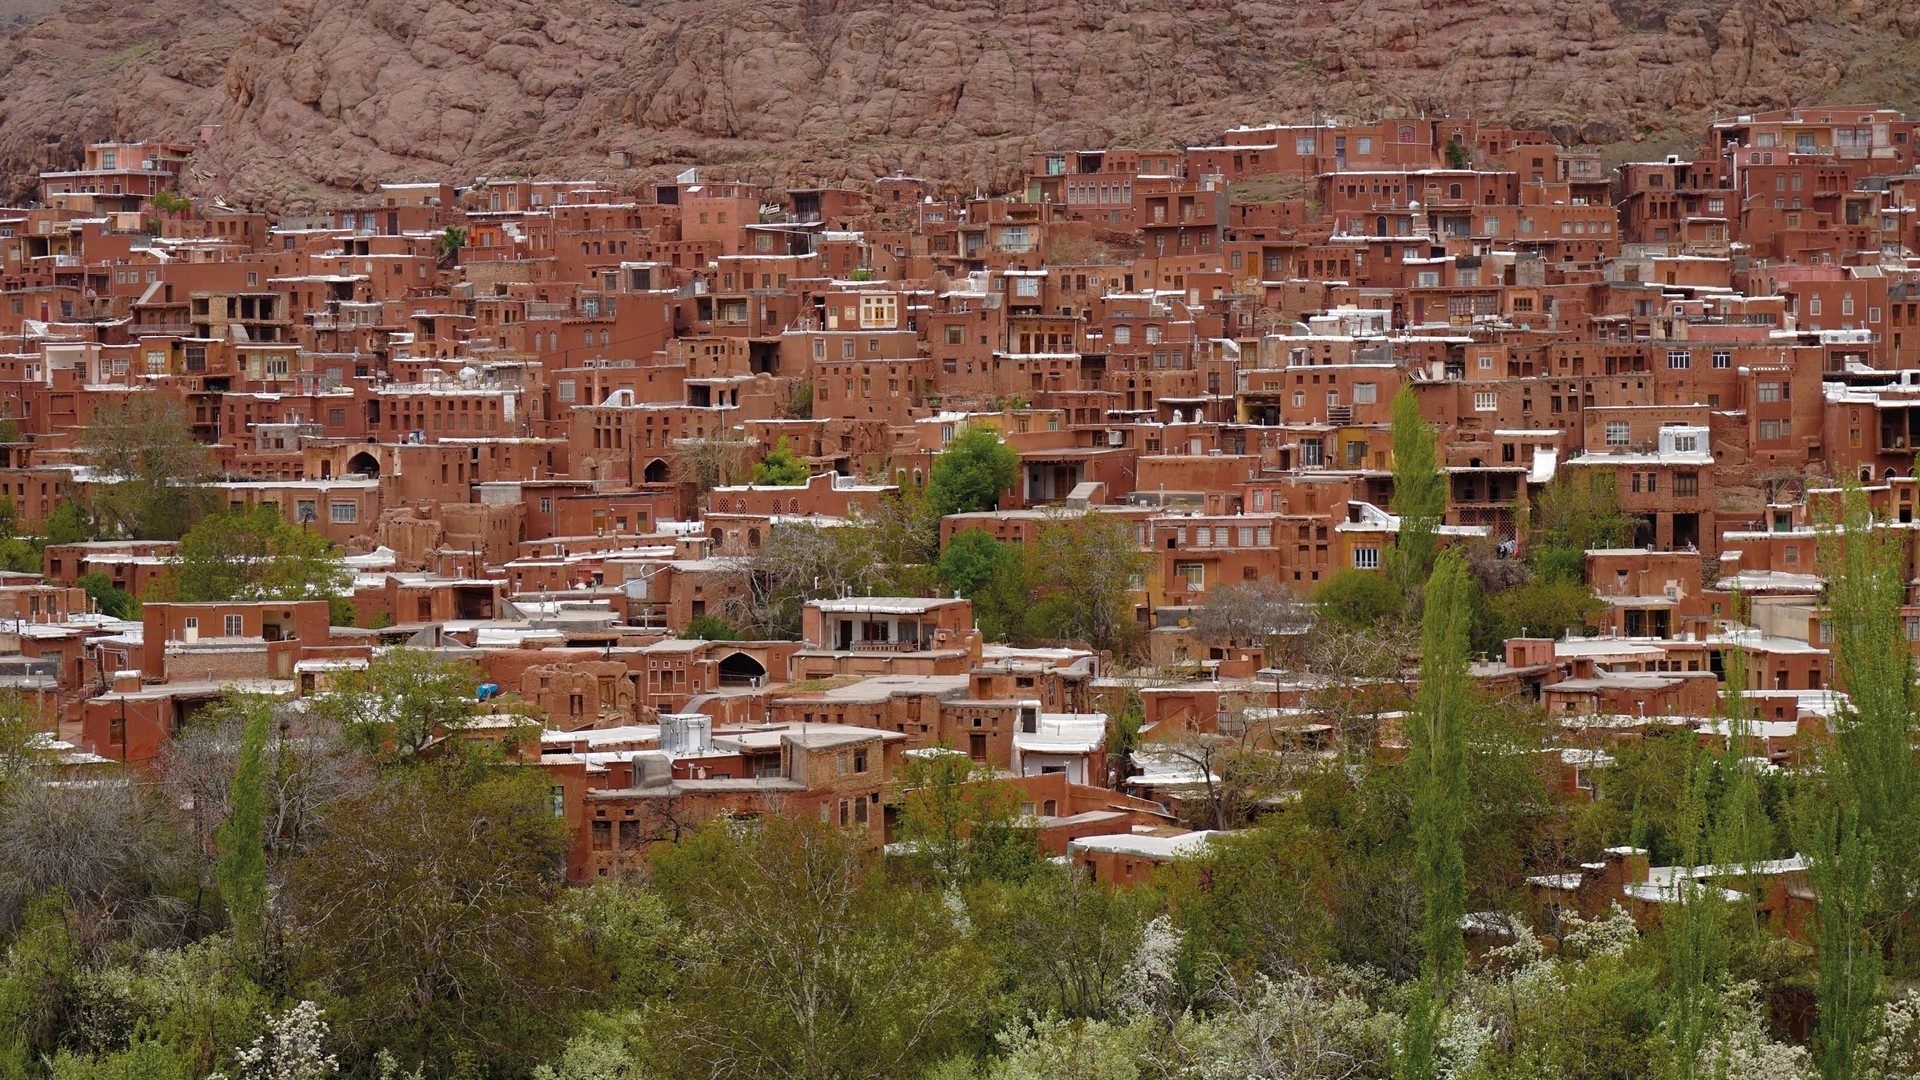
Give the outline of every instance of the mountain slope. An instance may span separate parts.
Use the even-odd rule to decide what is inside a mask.
[[[625,0],[223,0],[154,0],[132,9],[117,0],[74,0],[0,39],[0,172],[17,194],[36,169],[70,164],[85,140],[196,135],[206,123],[221,126],[189,178],[190,188],[288,208],[394,177],[464,179],[478,173],[609,173],[609,150],[629,151],[638,171],[703,161],[752,178],[829,181],[901,170],[971,184],[1007,183],[1039,146],[1197,142],[1234,123],[1429,108],[1552,126],[1564,135],[1596,142],[1695,130],[1705,115],[1877,92],[1898,106],[1920,78],[1920,13],[1840,0],[1457,0],[1340,0],[1311,4],[1247,0],[1068,0]]]

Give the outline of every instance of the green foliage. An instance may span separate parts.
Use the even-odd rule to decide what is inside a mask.
[[[1139,549],[1130,521],[1090,511],[1049,520],[1027,547],[1027,584],[1037,598],[1028,609],[1024,620],[1027,636],[1041,640],[1082,640],[1095,649],[1126,653],[1136,645],[1141,629],[1134,615],[1132,593],[1139,585],[1149,564],[1149,557]]]
[[[1466,912],[1466,873],[1463,839],[1468,794],[1466,732],[1472,689],[1468,677],[1468,622],[1471,609],[1471,587],[1464,563],[1457,554],[1449,553],[1439,560],[1426,586],[1421,644],[1420,690],[1407,720],[1408,766],[1413,775],[1413,820],[1416,848],[1416,873],[1424,898],[1423,975],[1436,1001],[1443,999],[1464,966],[1461,920]]]
[[[1001,495],[1015,486],[1019,473],[1018,453],[1003,442],[997,432],[983,427],[968,427],[957,433],[944,450],[934,458],[928,477],[926,498],[938,516],[991,510],[996,506]]]
[[[219,513],[203,517],[181,540],[179,551],[171,564],[178,600],[189,602],[259,599],[289,600],[334,599],[351,586],[352,576],[342,557],[324,536],[288,522],[272,507],[259,507],[248,513]]]
[[[405,1062],[423,1062],[430,1076],[454,1076],[463,1056],[485,1061],[499,1074],[528,1069],[561,1040],[560,1021],[586,973],[566,961],[552,911],[561,860],[570,840],[564,823],[551,813],[548,779],[536,767],[500,765],[471,768],[451,760],[392,768],[374,788],[333,808],[322,836],[293,865],[281,895],[302,933],[291,942],[290,974],[317,995],[340,1038],[343,1065],[366,1064],[383,1047]]]
[[[479,712],[474,690],[483,680],[478,669],[463,661],[443,659],[430,651],[410,648],[391,648],[377,655],[364,670],[341,673],[315,702],[317,713],[379,747],[403,756],[415,752],[445,730],[459,726]]]
[[[72,499],[62,499],[49,515],[45,523],[45,543],[49,545],[61,545],[85,542],[97,539],[97,530],[94,522],[90,520],[80,505]]]
[[[1586,550],[1624,547],[1631,535],[1631,517],[1619,509],[1616,477],[1606,469],[1562,470],[1540,494],[1537,506],[1530,512],[1527,556],[1537,579],[1584,581]]]
[[[982,593],[993,579],[1007,567],[1019,561],[1019,552],[1010,545],[998,541],[982,528],[970,527],[957,532],[949,541],[938,558],[937,573],[941,584],[970,599]]]
[[[168,1043],[155,1039],[136,1039],[125,1049],[93,1057],[79,1055],[64,1049],[58,1052],[49,1064],[49,1080],[195,1080],[192,1063],[187,1057]]]
[[[782,415],[788,419],[813,419],[814,385],[810,380],[796,380],[790,385],[787,399],[782,408]]]
[[[191,212],[193,200],[174,191],[167,190],[157,192],[151,197],[150,202],[154,209],[166,213],[182,213]]]
[[[995,539],[983,529],[973,527],[956,532],[940,555],[935,572],[941,585],[973,601],[976,622],[988,640],[1018,642],[1026,639],[1025,617],[1032,603],[1027,562],[1019,549]]]
[[[267,762],[266,751],[273,717],[271,700],[252,696],[233,703],[245,717],[239,760],[230,793],[228,815],[214,836],[218,857],[214,871],[215,881],[230,918],[236,938],[245,948],[257,945],[266,922],[267,886],[265,839]]]
[[[140,606],[132,594],[115,586],[105,573],[92,572],[76,578],[76,583],[93,601],[100,612],[115,618],[126,619],[138,618]]]
[[[740,631],[724,619],[715,615],[704,613],[692,617],[678,636],[683,639],[713,641],[732,641],[743,640]]]
[[[331,596],[327,598],[329,625],[349,627],[357,625],[359,618],[358,610],[349,596]]]
[[[1092,882],[1085,874],[1071,867],[1037,866],[1021,880],[976,888],[968,893],[968,909],[987,954],[997,959],[1002,1013],[1016,1021],[1029,1015],[1092,1019],[1118,1014],[1130,1003],[1126,1000],[1133,983],[1132,970],[1144,929],[1159,907],[1159,898],[1150,890],[1119,890]]]
[[[1559,637],[1569,631],[1589,628],[1606,606],[1580,579],[1554,575],[1547,576],[1501,591],[1487,598],[1494,622],[1496,637],[1501,640],[1518,636]]]
[[[1203,858],[1169,866],[1162,877],[1176,923],[1184,933],[1188,961],[1193,967],[1221,964],[1237,978],[1276,977],[1309,967],[1332,952],[1334,912],[1324,891],[1329,872],[1326,847],[1303,814],[1283,813],[1263,818],[1255,827],[1212,842]]]
[[[441,263],[450,266],[458,263],[459,256],[469,237],[468,229],[458,226],[449,226],[436,239],[435,244],[437,257]]]
[[[109,403],[96,407],[83,433],[83,444],[92,465],[108,480],[96,486],[90,513],[104,535],[153,540],[179,540],[202,516],[214,510],[218,497],[208,484],[214,468],[208,448],[196,440],[180,403],[157,392],[133,394],[123,403]]]
[[[1400,521],[1390,556],[1389,571],[1405,597],[1411,599],[1425,583],[1433,568],[1446,501],[1446,482],[1439,466],[1435,431],[1420,416],[1416,396],[1410,384],[1402,386],[1393,403],[1391,432],[1394,462],[1394,488],[1390,508]]]
[[[68,913],[57,899],[49,897],[31,905],[0,969],[0,1074],[11,1076],[28,1075],[29,1064],[49,1058],[58,1049],[67,1023],[80,998],[80,961],[68,927]]]
[[[788,439],[783,436],[772,449],[753,467],[752,482],[757,485],[780,486],[805,486],[811,475],[811,467],[790,448]]]
[[[654,856],[654,880],[676,914],[705,945],[702,959],[682,969],[673,996],[649,1012],[648,1035],[656,1045],[652,1067],[661,1077],[782,1076],[880,1080],[910,1076],[952,1052],[979,1007],[982,965],[934,895],[893,885],[854,845],[853,838],[815,821],[774,818],[743,826],[717,820]]]
[[[901,808],[895,837],[910,859],[936,880],[952,884],[1002,877],[1020,877],[1032,870],[1038,848],[1034,831],[1018,814],[1017,789],[996,782],[994,768],[953,750],[938,748],[906,760],[901,776]]]
[[[1348,568],[1335,572],[1315,589],[1312,599],[1319,616],[1337,626],[1356,631],[1371,629],[1399,617],[1404,607],[1404,599],[1394,581],[1383,573]]]

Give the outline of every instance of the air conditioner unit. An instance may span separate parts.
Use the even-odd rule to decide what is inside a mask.
[[[1125,442],[1125,430],[1115,429],[1107,432],[1109,446],[1116,447],[1123,446]]]

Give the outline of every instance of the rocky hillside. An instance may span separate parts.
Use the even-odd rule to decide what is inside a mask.
[[[1911,106],[1920,70],[1920,7],[1849,0],[1196,0],[566,0],[65,0],[0,0],[0,112],[0,174],[17,196],[35,169],[71,166],[85,140],[195,135],[208,123],[220,127],[189,178],[192,189],[289,208],[392,177],[465,179],[477,173],[610,174],[610,151],[630,152],[635,177],[699,160],[750,177],[824,182],[901,170],[972,185],[1006,182],[1034,147],[1202,140],[1236,122],[1446,109],[1544,125],[1593,143],[1691,136],[1705,115],[1847,96]]]

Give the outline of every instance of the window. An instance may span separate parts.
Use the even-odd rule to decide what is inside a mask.
[[[1113,339],[1115,344],[1124,345],[1131,343],[1131,327],[1123,324],[1115,327],[1113,333]]]
[[[334,523],[356,523],[358,519],[358,506],[354,503],[332,503],[330,507],[330,520]]]
[[[1677,370],[1690,368],[1691,362],[1691,357],[1689,352],[1685,350],[1670,350],[1667,356],[1667,362],[1670,370]]]
[[[1698,435],[1676,435],[1674,441],[1675,451],[1679,453],[1698,453]]]
[[[1492,412],[1497,410],[1498,404],[1498,396],[1496,392],[1488,391],[1475,392],[1474,399],[1474,409],[1478,412]]]
[[[1757,401],[1761,403],[1777,403],[1783,399],[1782,384],[1776,381],[1763,381],[1758,383],[1757,392]]]
[[[1784,439],[1787,434],[1787,422],[1780,420],[1761,420],[1758,425],[1757,437],[1762,441]]]
[[[1369,137],[1358,137],[1356,141],[1356,153],[1360,155],[1370,155],[1372,152],[1372,139]]]
[[[1376,547],[1356,547],[1353,552],[1353,564],[1356,569],[1377,569],[1379,565],[1380,549]]]
[[[1298,156],[1312,156],[1316,151],[1316,138],[1311,135],[1301,135],[1296,137],[1295,151]]]
[[[1628,423],[1624,421],[1608,421],[1604,427],[1604,437],[1606,446],[1625,446],[1629,444],[1630,438],[1630,428]]]
[[[1783,549],[1783,560],[1786,565],[1797,565],[1799,562],[1799,549],[1797,545],[1786,545]]]
[[[1718,369],[1725,369],[1731,367],[1731,355],[1729,351],[1717,350],[1711,354],[1711,367]]]
[[[1674,491],[1675,495],[1681,497],[1693,497],[1698,495],[1699,483],[1699,477],[1697,473],[1683,472],[1675,474]]]
[[[230,637],[241,636],[244,632],[244,623],[243,616],[238,614],[229,614],[224,617],[224,635]]]
[[[563,817],[565,813],[565,788],[560,785],[553,785],[550,789],[550,802],[552,817]]]
[[[951,325],[946,328],[946,343],[950,345],[960,345],[964,343],[965,328],[960,325]]]
[[[1377,385],[1373,383],[1356,383],[1353,387],[1353,404],[1374,404],[1377,400]]]
[[[1199,562],[1182,562],[1175,565],[1174,570],[1176,578],[1180,580],[1186,589],[1194,591],[1200,591],[1204,589],[1204,564]]]

